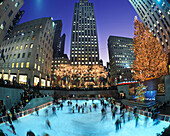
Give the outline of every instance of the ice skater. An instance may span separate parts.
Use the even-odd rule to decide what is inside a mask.
[[[31,130],[27,132],[27,136],[35,136],[35,135]]]
[[[53,115],[56,115],[56,107],[54,106],[52,107]]]
[[[116,129],[116,133],[119,129],[119,122],[120,122],[118,118],[115,123]]]
[[[47,119],[46,122],[47,126],[51,129],[50,121]]]
[[[136,120],[135,127],[139,126],[138,125],[139,116],[136,114],[135,119]]]
[[[14,135],[15,134],[16,135],[15,129],[13,125],[11,123],[10,127],[12,130]]]
[[[38,108],[35,108],[35,110],[38,117],[39,115],[39,113]]]

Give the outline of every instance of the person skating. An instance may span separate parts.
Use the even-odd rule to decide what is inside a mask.
[[[128,111],[128,121],[130,121],[131,113],[131,111]]]
[[[56,115],[56,107],[54,106],[52,107],[53,115]]]
[[[35,109],[37,116],[39,116],[39,112],[37,106]]]
[[[76,102],[76,110],[78,108],[78,104]]]
[[[138,125],[139,116],[137,114],[135,117],[136,122],[135,127],[139,126]]]
[[[115,119],[115,110],[112,110],[112,119]]]
[[[123,111],[121,116],[123,120],[123,123],[125,123],[125,116],[124,111]]]
[[[46,122],[47,126],[51,129],[50,121],[47,119]]]
[[[72,112],[73,114],[75,109],[73,105],[73,110]]]
[[[11,118],[9,114],[9,112],[7,115],[8,121],[11,125],[12,123]]]
[[[61,110],[63,110],[63,103],[60,104]]]
[[[80,113],[80,109],[81,107],[79,105],[78,109],[78,113]]]
[[[27,132],[27,136],[35,136],[35,135],[31,130]]]
[[[84,104],[82,107],[82,113],[84,113]]]
[[[16,135],[15,129],[13,125],[11,123],[10,127],[12,130],[14,135],[15,134]]]
[[[89,110],[90,108],[90,112],[92,112],[92,109],[90,104]]]
[[[116,133],[119,129],[119,119],[117,119],[115,123],[116,129]]]

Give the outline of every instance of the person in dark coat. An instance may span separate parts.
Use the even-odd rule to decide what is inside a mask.
[[[11,125],[12,123],[11,118],[9,114],[7,114],[8,121]]]
[[[35,136],[35,135],[31,130],[27,132],[27,136]]]

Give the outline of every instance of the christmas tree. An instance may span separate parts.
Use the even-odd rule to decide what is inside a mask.
[[[148,86],[144,86],[143,83],[142,84],[138,84],[140,85],[136,88],[137,90],[135,95],[137,100],[140,101],[146,100],[145,99],[145,95],[144,95],[146,91],[145,91],[147,87]]]
[[[136,80],[142,81],[142,82],[149,78],[153,79],[154,78],[158,78],[162,76],[167,74],[167,63],[168,61],[167,56],[163,51],[162,47],[159,43],[157,39],[153,36],[153,33],[149,32],[149,30],[147,27],[145,28],[143,23],[139,22],[140,21],[136,19],[138,18],[135,18],[134,25],[135,30],[134,34],[133,43],[133,49],[136,57],[136,61],[135,59],[132,66],[134,73],[133,78]]]

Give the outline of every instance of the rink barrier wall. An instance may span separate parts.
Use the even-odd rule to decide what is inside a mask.
[[[23,111],[15,114],[17,118],[17,119],[25,116],[33,113],[34,111],[35,113],[35,109],[39,110],[44,108],[53,104],[53,102],[51,101],[49,102],[36,107],[26,110]],[[4,123],[4,122],[8,121],[8,117],[7,116],[4,116],[0,117],[0,124]]]
[[[170,122],[170,115],[160,114],[159,115],[159,119],[162,121]],[[142,110],[137,110],[138,114],[145,116],[145,113],[147,113],[148,117],[152,117],[152,113],[150,112],[149,112]],[[129,110],[133,112],[133,107],[128,107],[128,111]],[[119,105],[120,105],[120,104],[119,103]]]

